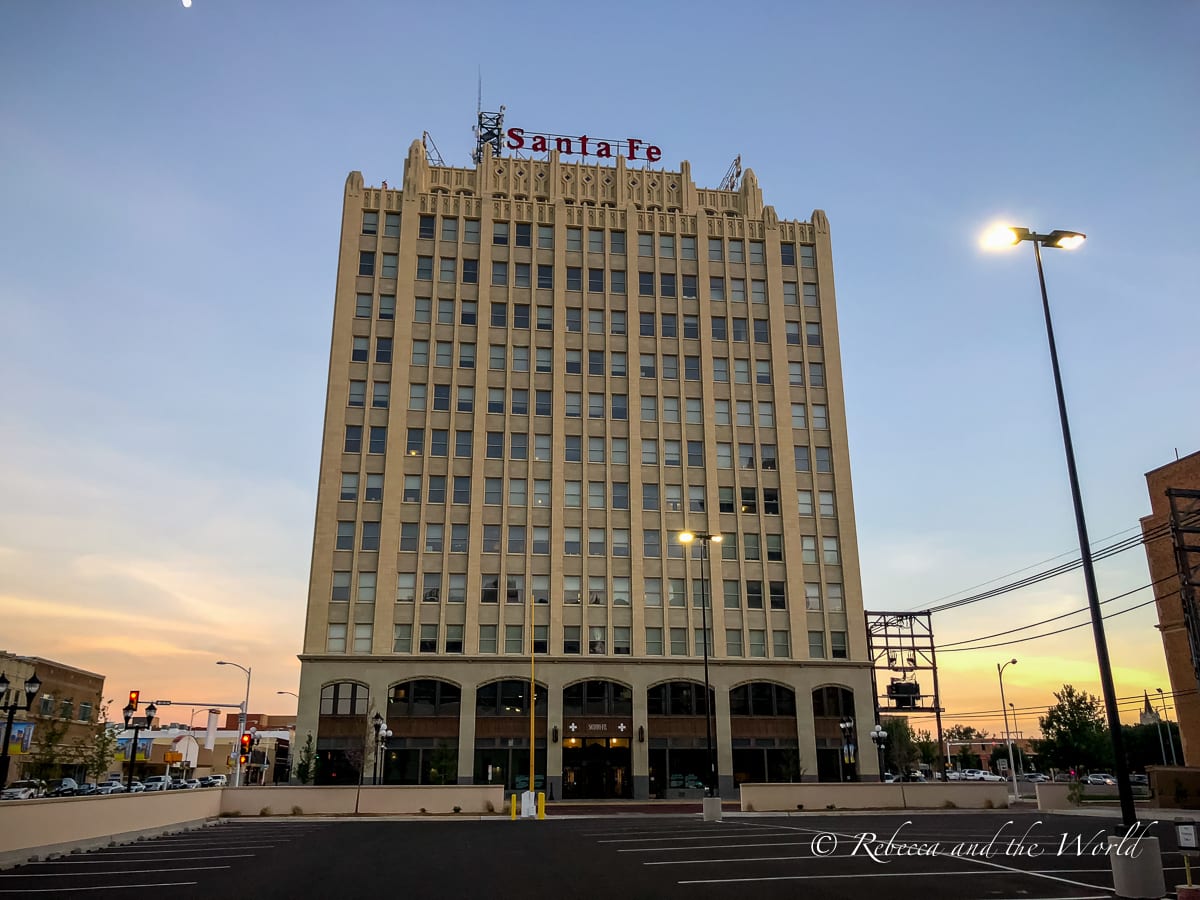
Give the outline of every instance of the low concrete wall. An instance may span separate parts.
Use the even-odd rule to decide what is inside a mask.
[[[1008,786],[1003,783],[957,783],[953,784],[922,783],[773,783],[740,785],[742,811],[822,811],[828,808],[840,809],[1005,808],[1008,804]]]
[[[1153,766],[1146,769],[1154,796],[1157,798],[1157,806],[1163,808],[1200,809],[1200,767],[1165,767]]]
[[[456,805],[464,815],[484,815],[506,811],[503,785],[392,786],[380,785],[358,788],[341,786],[247,787],[221,790],[220,813],[247,816],[257,816],[262,814],[291,815],[296,808],[304,815],[354,815],[357,801],[359,815],[374,815],[453,814]]]
[[[222,791],[209,789],[135,794],[10,801],[0,802],[0,866],[17,864],[33,856],[103,846],[113,841],[132,840],[139,836],[198,826],[216,817],[220,811]]]

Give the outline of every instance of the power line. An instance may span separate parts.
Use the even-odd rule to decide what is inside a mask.
[[[943,711],[942,715],[946,717],[961,718],[1001,718],[1003,710],[993,709],[959,712]],[[1153,708],[1157,697],[1167,698],[1174,701],[1181,697],[1191,696],[1199,692],[1195,687],[1178,691],[1165,691],[1161,694],[1150,695]],[[1122,705],[1129,709],[1139,708],[1144,704],[1145,696],[1129,695],[1118,699],[1118,705]],[[1030,713],[1044,711],[1052,706],[1045,704],[1015,707],[1016,713]],[[935,717],[933,713],[918,713],[904,717],[911,719],[927,719]],[[1008,714],[1012,714],[1014,710],[1010,709]],[[887,710],[880,710],[882,715]]]
[[[1034,563],[1008,573],[994,577],[983,582],[950,593],[937,598],[931,602],[935,604],[968,591],[974,590],[1005,578],[1025,572],[1033,568],[1055,561],[1078,551],[1077,549],[1073,548],[1042,561]],[[1131,527],[1102,538],[1097,539],[1093,544],[1099,543],[1140,528],[1140,524]],[[909,607],[909,611],[916,610],[917,606]]]
[[[947,650],[965,644],[986,640],[1011,634],[1063,619],[1081,613],[1089,611],[1089,607],[1083,607],[1073,611],[1016,628],[984,636],[947,643],[938,648]],[[1102,601],[1099,605],[1104,605],[1134,594],[1149,587],[1154,587],[1167,581],[1177,580],[1178,576],[1174,574],[1163,578]]]
[[[1049,632],[1030,636],[1013,640],[969,647],[959,647],[942,650],[943,653],[956,652],[964,652],[1012,645],[1060,634],[1091,625],[1091,621],[1086,621]],[[1131,612],[1156,602],[1156,597],[1147,601],[1125,609],[1101,617],[1104,619],[1108,619]],[[1144,589],[1147,585],[1137,590]]]

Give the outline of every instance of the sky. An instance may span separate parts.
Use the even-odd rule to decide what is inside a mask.
[[[738,154],[781,217],[805,220],[823,208],[831,223],[855,505],[867,609],[921,609],[1078,549],[1031,248],[985,255],[977,237],[990,222],[1087,232],[1083,249],[1045,252],[1046,274],[1090,535],[1100,545],[1131,535],[1150,505],[1143,473],[1200,449],[1193,362],[1200,318],[1196,294],[1195,210],[1200,207],[1200,6],[1190,2],[1065,2],[1034,7],[952,2],[608,3],[594,9],[558,3],[206,0],[13,0],[0,7],[0,649],[62,661],[107,675],[106,694],[239,703],[246,681],[219,658],[253,667],[252,710],[293,712],[303,632],[343,188],[349,170],[399,185],[408,145],[426,131],[449,165],[468,166],[480,77],[484,110],[507,106],[507,123],[536,131],[643,138],[661,147],[668,170],[688,159],[699,187],[715,187]],[[1063,682],[1100,692],[1092,633],[1086,626],[1053,638],[939,657],[946,720],[1001,732],[996,663],[1016,656],[1003,681],[1025,734]],[[939,644],[987,635],[1085,607],[1083,580],[1077,572],[933,618]],[[1107,630],[1118,696],[1169,689],[1153,605],[1110,620]],[[1118,610],[1151,599],[1141,547],[1096,564],[1101,599],[1136,591],[1105,609]],[[1022,635],[1088,620],[1080,614]]]

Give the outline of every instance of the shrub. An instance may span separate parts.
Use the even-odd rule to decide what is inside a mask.
[[[487,812],[494,813],[495,811],[494,803],[489,800],[486,805]]]
[[[833,810],[836,808],[834,804],[827,804],[825,808],[828,810]]]
[[[461,812],[461,806],[457,805],[453,807],[453,812],[457,814]]]
[[[292,815],[302,815],[303,811],[301,807],[297,805],[292,807]]]
[[[271,808],[268,806],[260,809],[259,816],[270,816],[272,813]]]
[[[420,813],[423,814],[427,814],[427,809],[423,807],[421,808],[420,809]]]
[[[957,804],[953,801],[949,799],[942,802],[942,808],[947,809],[957,809]]]
[[[986,798],[983,805],[983,808],[988,809],[995,809],[995,804],[990,798]]]
[[[804,808],[804,804],[800,803],[801,804],[796,804],[796,809],[799,810],[803,810]]]

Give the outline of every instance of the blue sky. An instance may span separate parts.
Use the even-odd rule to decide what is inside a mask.
[[[347,171],[398,184],[408,144],[427,130],[449,164],[467,165],[480,69],[486,109],[506,104],[509,124],[553,132],[642,138],[662,146],[667,169],[687,159],[700,186],[715,186],[738,153],[782,217],[806,219],[818,207],[831,219],[859,537],[867,608],[911,608],[1070,550],[1076,542],[1032,257],[1027,246],[1000,256],[980,253],[975,238],[990,221],[1088,232],[1083,250],[1047,253],[1047,274],[1089,523],[1094,539],[1130,530],[1150,510],[1143,473],[1200,447],[1200,424],[1188,372],[1200,319],[1195,293],[1194,211],[1200,206],[1200,60],[1194,49],[1200,10],[1194,3],[1068,2],[1041,7],[946,3],[552,4],[273,3],[236,0],[45,1],[0,6],[0,414],[0,620],[6,649],[56,658],[108,674],[110,691],[217,700],[241,696],[237,673],[211,665],[219,657],[255,666],[254,707],[283,711],[275,691],[295,689],[308,572],[342,188]],[[946,658],[945,704],[953,713],[998,708],[993,664],[1015,654],[1023,663],[1005,673],[1010,702],[1041,706],[1064,679],[1097,691],[1094,650],[1086,627],[1057,638]],[[1085,605],[1078,573],[934,620],[945,641],[991,633]],[[1109,635],[1119,695],[1167,686],[1152,608],[1113,620]],[[1148,583],[1144,555],[1137,549],[1098,566],[1102,598]]]

